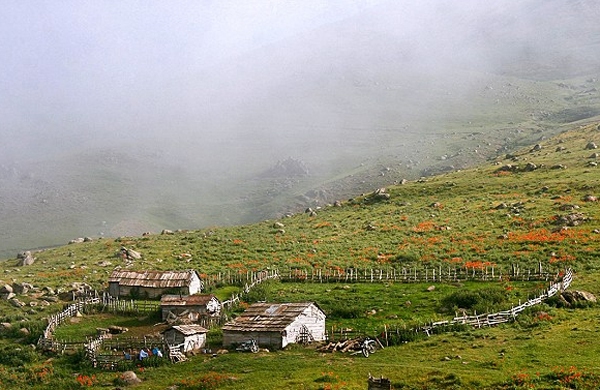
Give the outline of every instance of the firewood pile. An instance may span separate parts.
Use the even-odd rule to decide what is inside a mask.
[[[352,351],[352,352],[361,350],[363,339],[361,338],[350,339],[330,342],[318,348],[318,352],[348,352]]]

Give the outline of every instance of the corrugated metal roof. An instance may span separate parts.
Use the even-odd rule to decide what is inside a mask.
[[[218,299],[212,294],[204,294],[202,295],[188,295],[184,296],[176,295],[163,295],[161,298],[161,306],[205,306],[213,299]]]
[[[186,336],[202,333],[206,333],[209,331],[208,330],[201,326],[196,324],[191,324],[187,325],[179,325],[173,326],[163,331],[163,333],[167,332],[172,329],[176,330],[185,335]]]
[[[145,271],[141,272],[122,270],[114,270],[109,279],[109,283],[117,283],[122,286],[134,287],[157,288],[170,288],[185,287],[189,286],[194,275],[197,274],[195,270],[179,271]]]
[[[318,310],[322,310],[314,303],[310,302],[303,302],[301,303],[255,303],[250,306],[238,317],[232,322],[225,324],[221,329],[232,331],[282,331],[308,308],[313,304]]]

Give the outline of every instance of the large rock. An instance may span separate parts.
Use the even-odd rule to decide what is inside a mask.
[[[14,293],[14,290],[12,286],[8,284],[4,284],[4,285],[0,287],[0,295],[3,296]]]
[[[138,252],[132,249],[129,249],[125,247],[121,247],[119,254],[120,257],[131,260],[137,259],[141,259],[142,257],[141,253]]]
[[[132,385],[141,383],[141,381],[133,371],[126,371],[121,375],[121,379],[128,385]]]
[[[579,291],[576,290],[572,291],[566,291],[561,294],[565,301],[569,303],[569,304],[573,304],[579,302],[587,302],[596,303],[597,299],[592,293],[585,291]]]
[[[16,294],[26,294],[30,291],[34,289],[32,285],[28,283],[24,283],[14,282],[12,285],[13,292]]]
[[[19,259],[18,265],[19,267],[24,266],[32,265],[35,261],[35,259],[32,255],[30,251],[25,251],[23,252],[22,252],[17,255],[17,259]]]

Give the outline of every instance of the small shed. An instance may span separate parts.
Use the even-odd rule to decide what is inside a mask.
[[[214,294],[191,295],[168,295],[161,296],[161,303],[160,303],[163,321],[173,318],[175,319],[180,318],[193,322],[197,322],[200,318],[205,317],[215,318],[220,316],[222,305],[218,298]]]
[[[314,341],[324,341],[326,337],[325,328],[325,314],[315,302],[306,302],[302,303],[255,303],[250,306],[238,317],[232,322],[223,325],[223,345],[227,347],[241,343],[250,339],[255,339],[261,347],[276,349],[284,348],[291,343],[308,343]]]
[[[140,272],[125,270],[114,270],[110,276],[108,281],[109,285],[109,295],[116,297],[151,298],[156,298],[166,293],[188,295],[196,294],[202,291],[203,287],[203,282],[198,273],[194,270],[178,271],[144,271]]]
[[[179,325],[170,327],[162,332],[166,343],[171,347],[177,346],[181,346],[181,351],[184,353],[205,347],[206,343],[206,334],[208,330],[199,325],[193,324],[188,325]]]

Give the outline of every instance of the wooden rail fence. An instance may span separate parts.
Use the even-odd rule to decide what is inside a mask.
[[[336,268],[316,269],[293,269],[279,276],[282,281],[301,282],[333,283],[342,282],[346,283],[359,282],[367,283],[384,282],[412,283],[423,282],[456,282],[472,280],[477,281],[511,280],[518,281],[547,281],[554,280],[559,272],[545,271],[540,263],[536,269],[527,269],[523,270],[516,264],[511,265],[510,270],[505,270],[492,266],[476,268],[470,268],[451,266],[399,268],[391,267],[375,269],[374,268],[364,269],[351,268],[345,269]]]
[[[512,321],[521,313],[528,308],[540,304],[549,298],[569,288],[573,279],[573,273],[572,269],[567,269],[560,280],[551,284],[542,294],[525,302],[511,308],[512,309],[497,312],[470,316],[465,315],[448,320],[432,322],[424,326],[407,330],[416,334],[423,333],[428,336],[434,333],[441,328],[450,328],[453,326],[465,326],[477,328],[488,326],[493,326]],[[340,340],[350,338],[364,337],[365,336],[352,332],[346,332],[342,330],[335,332],[332,330],[328,335],[330,340]],[[389,335],[394,333],[399,334],[399,329],[393,330],[385,327],[381,334],[386,342],[390,339]],[[407,331],[403,329],[403,333]]]

